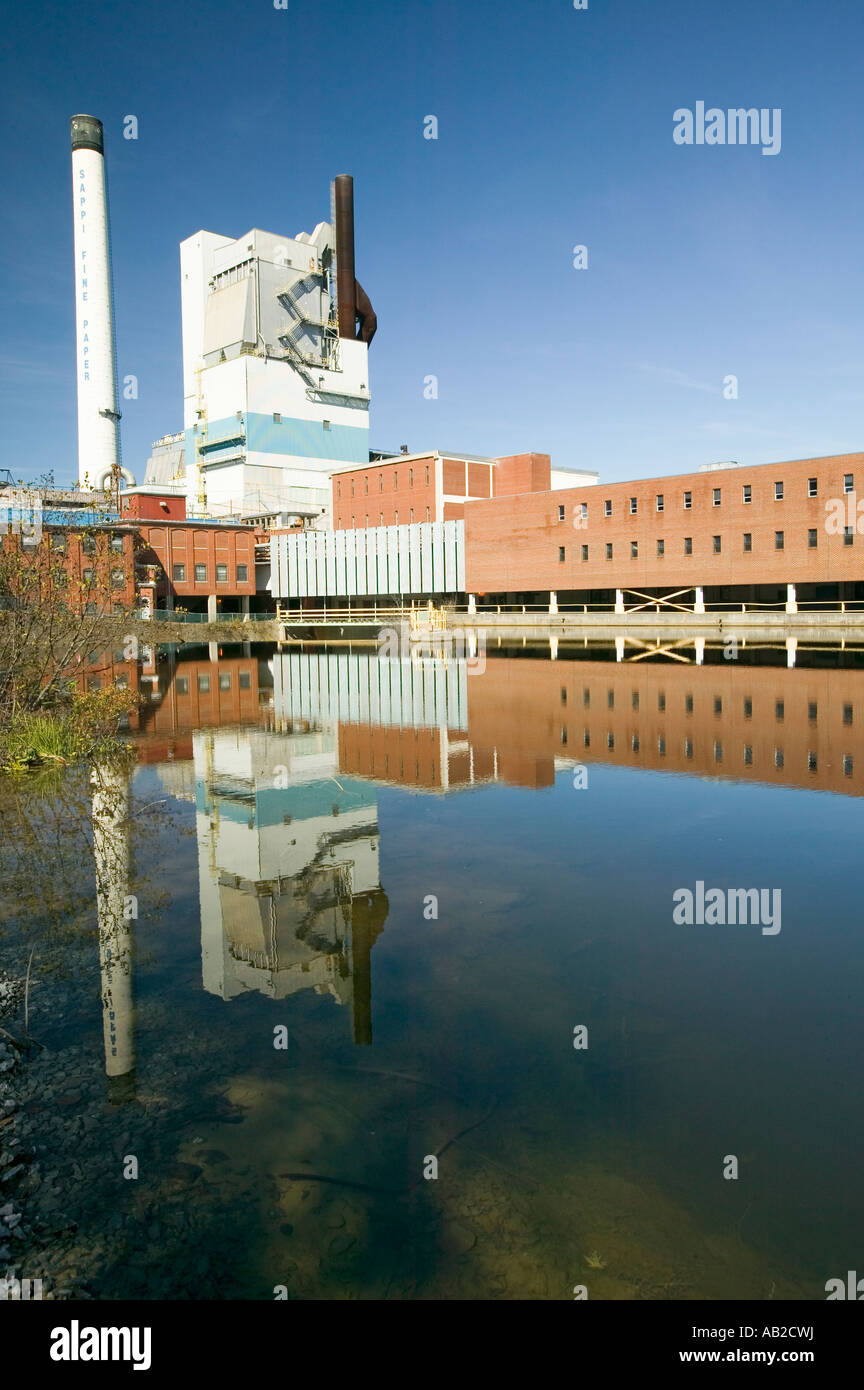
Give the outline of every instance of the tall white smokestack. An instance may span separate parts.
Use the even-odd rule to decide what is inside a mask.
[[[79,115],[71,117],[76,305],[76,325],[79,487],[107,487],[106,476],[120,464],[119,430],[111,263],[102,122],[91,116]]]

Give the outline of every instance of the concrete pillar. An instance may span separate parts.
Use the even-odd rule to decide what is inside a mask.
[[[208,645],[208,656],[211,663],[218,663],[218,643],[212,640]]]
[[[702,666],[704,660],[705,640],[702,636],[695,638],[695,658],[697,666]]]
[[[622,636],[616,636],[615,640],[616,652],[616,662],[622,662],[623,660],[625,647],[625,638]]]
[[[623,591],[619,589],[616,589],[615,606],[615,613],[617,614],[624,613],[624,606]]]
[[[252,653],[251,648],[252,643],[248,642],[244,642],[242,645],[243,656],[246,658],[251,658]]]
[[[700,585],[695,588],[694,614],[705,614],[704,594],[704,590]]]
[[[133,1099],[135,1090],[135,1058],[133,976],[133,923],[137,916],[137,899],[129,897],[131,826],[129,815],[129,779],[127,773],[109,762],[94,765],[91,772],[93,847],[95,871],[105,1058],[109,1101],[119,1103]]]
[[[217,603],[217,595],[213,594],[209,594],[207,600],[208,606],[207,610],[208,616],[208,622],[212,622],[216,621],[218,616]]]
[[[476,596],[473,594],[468,594],[468,615],[476,615]]]
[[[798,613],[796,586],[790,582],[787,586],[787,591],[786,612],[790,614]]]
[[[558,637],[553,635],[549,637],[550,651],[550,660],[557,660],[558,654],[558,645],[559,641]]]
[[[795,668],[797,655],[797,639],[789,636],[786,640],[787,660],[787,668]]]
[[[549,611],[550,615],[558,615],[557,594],[555,591],[550,591],[549,602]]]
[[[241,596],[241,614],[244,621],[248,621],[250,612],[250,595],[246,594]]]

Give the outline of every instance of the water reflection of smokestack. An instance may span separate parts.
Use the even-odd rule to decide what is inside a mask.
[[[135,1089],[134,1009],[132,988],[133,934],[131,914],[128,910],[130,864],[129,769],[106,760],[94,766],[91,772],[93,840],[96,882],[104,1040],[108,1099],[115,1104],[134,1099]]]
[[[372,948],[386,922],[389,909],[388,896],[381,890],[369,893],[363,893],[353,898],[351,905],[351,953],[350,968],[353,979],[352,1006],[353,1040],[356,1045],[372,1045],[371,972],[371,954]]]

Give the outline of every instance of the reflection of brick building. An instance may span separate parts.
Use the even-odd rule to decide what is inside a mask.
[[[552,780],[556,759],[597,762],[833,791],[848,795],[864,795],[864,677],[857,671],[746,667],[729,661],[717,666],[645,665],[498,658],[488,661],[484,676],[469,682],[468,738],[473,748],[495,753],[499,778],[524,784],[532,766],[537,767],[537,786]],[[525,776],[512,775],[521,764]]]

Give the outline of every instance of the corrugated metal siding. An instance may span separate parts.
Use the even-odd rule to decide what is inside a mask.
[[[337,531],[311,531],[271,536],[271,559],[275,596],[283,600],[306,597],[334,598],[339,597],[461,593],[465,592],[464,520]]]

